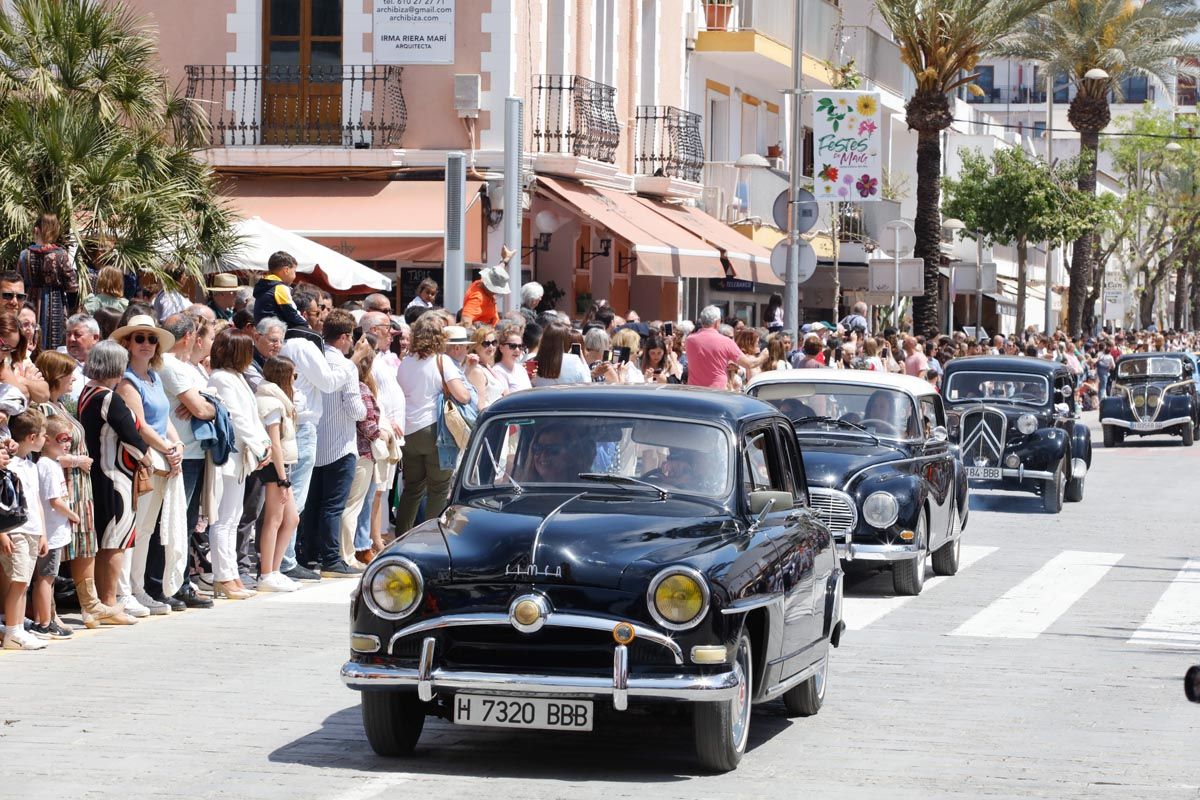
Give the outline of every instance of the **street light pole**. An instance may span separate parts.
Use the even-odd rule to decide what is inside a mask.
[[[800,207],[799,196],[802,176],[804,132],[802,121],[803,79],[803,25],[804,15],[802,5],[798,2],[795,6],[792,36],[792,83],[791,130],[789,176],[788,253],[785,286],[785,324],[799,334],[799,270],[800,248]]]
[[[982,279],[983,237],[981,232],[975,230],[975,234],[977,245],[977,269],[976,292],[976,337],[978,341],[982,328]]]
[[[1046,244],[1045,265],[1045,287],[1044,332],[1047,336],[1052,334],[1053,314],[1052,270],[1053,264],[1053,241],[1047,240]],[[1048,74],[1047,83],[1046,126],[1045,130],[1046,142],[1046,160],[1048,168],[1053,168],[1053,132],[1054,80],[1053,76]],[[1018,332],[1021,336],[1025,332]]]

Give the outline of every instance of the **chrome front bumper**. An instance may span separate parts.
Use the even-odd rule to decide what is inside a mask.
[[[1100,420],[1100,424],[1127,429],[1135,433],[1151,433],[1185,424],[1192,424],[1190,416],[1165,420],[1156,420],[1145,422],[1139,421],[1135,422],[1116,418],[1104,418]]]
[[[918,555],[917,547],[912,544],[896,544],[892,545],[862,544],[851,541],[850,543],[837,542],[837,553],[840,559],[847,561],[866,561],[893,562],[910,560]]]
[[[417,668],[361,664],[353,661],[345,663],[341,669],[341,678],[348,687],[360,691],[399,689],[413,689],[422,701],[430,701],[439,691],[489,693],[552,697],[611,696],[614,708],[619,711],[627,710],[629,697],[700,702],[726,701],[735,697],[740,687],[735,673],[731,670],[709,675],[678,674],[649,677],[633,677],[629,676],[628,651],[625,645],[615,645],[612,676],[595,676],[501,673],[451,670],[432,667],[437,640],[431,637],[423,641]]]

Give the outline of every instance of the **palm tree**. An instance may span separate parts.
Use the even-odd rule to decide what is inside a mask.
[[[1065,74],[1077,90],[1068,110],[1068,121],[1080,133],[1081,153],[1090,157],[1091,166],[1080,174],[1079,190],[1095,194],[1099,134],[1110,123],[1109,92],[1119,91],[1121,78],[1135,75],[1149,79],[1161,91],[1169,93],[1167,82],[1181,71],[1179,60],[1200,57],[1200,45],[1183,39],[1200,26],[1200,8],[1191,0],[1146,0],[1140,4],[1127,0],[1063,0],[1044,8],[998,46],[997,55],[1042,63],[1047,82]],[[1075,240],[1072,254],[1068,303],[1068,327],[1073,336],[1081,333],[1097,241],[1095,230],[1086,232]]]
[[[40,211],[57,212],[66,232],[79,243],[84,262],[97,267],[108,263],[129,272],[146,271],[170,282],[171,266],[196,274],[202,262],[223,254],[238,243],[232,232],[232,215],[219,200],[214,172],[195,156],[205,137],[192,121],[204,118],[171,92],[158,65],[154,33],[143,26],[122,3],[99,0],[14,0],[7,12],[0,12],[0,257],[10,264],[27,243],[32,222]]]
[[[986,50],[1050,0],[877,0],[878,10],[891,29],[905,63],[916,77],[916,90],[906,105],[907,126],[917,132],[917,198],[915,256],[924,259],[924,295],[914,298],[913,331],[933,335],[940,331],[939,275],[941,226],[940,199],[941,155],[940,134],[953,122],[949,94],[963,85],[973,85],[975,67]]]

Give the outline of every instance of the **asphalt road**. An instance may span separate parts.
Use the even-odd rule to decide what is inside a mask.
[[[893,598],[888,576],[857,579],[847,588],[848,631],[834,658],[825,708],[813,719],[787,720],[778,705],[760,706],[753,717],[750,749],[737,772],[718,776],[697,774],[687,718],[633,713],[601,717],[593,734],[510,733],[429,722],[416,758],[392,762],[373,756],[360,729],[358,698],[336,678],[347,649],[346,581],[329,581],[288,596],[267,596],[147,621],[133,628],[93,630],[35,653],[0,651],[0,798],[271,798],[341,800],[380,798],[707,797],[1024,797],[1200,798],[1199,708],[1184,701],[1181,677],[1187,665],[1200,661],[1200,558],[1196,506],[1200,446],[1187,449],[1162,436],[1107,451],[1098,444],[1084,500],[1055,517],[1042,513],[1038,497],[1003,493],[974,493],[959,576],[930,580],[919,598]]]

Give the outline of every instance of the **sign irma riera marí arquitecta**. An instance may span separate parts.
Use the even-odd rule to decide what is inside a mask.
[[[454,64],[454,30],[455,0],[373,0],[373,42],[374,64]]]
[[[816,200],[846,202],[880,201],[882,188],[881,127],[880,97],[878,93],[853,91],[816,91],[812,93],[813,108],[814,168],[816,173],[813,192]]]

